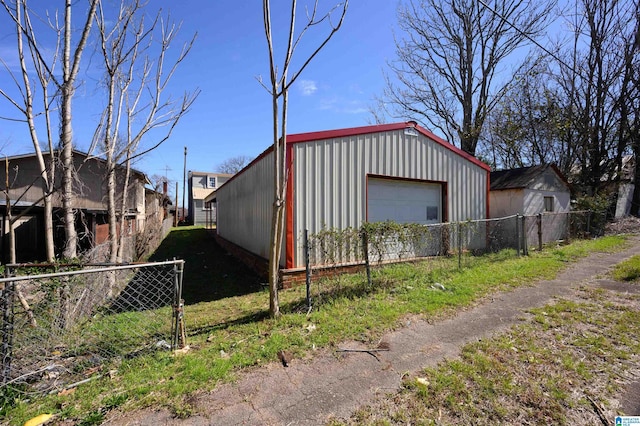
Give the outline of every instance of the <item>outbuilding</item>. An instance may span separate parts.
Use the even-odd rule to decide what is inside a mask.
[[[490,218],[502,218],[514,215],[525,215],[525,224],[524,235],[526,239],[525,244],[530,245],[540,244],[567,238],[568,232],[570,205],[570,187],[566,179],[559,169],[553,163],[491,172],[490,197]],[[514,229],[504,234],[514,236],[518,235],[513,222],[504,226],[505,230]]]
[[[565,177],[555,165],[551,164],[539,165],[491,172],[490,199],[490,217],[497,218],[517,214],[528,216],[536,215],[540,213],[567,213],[570,209],[570,187]]]
[[[396,123],[289,135],[287,139],[286,156],[290,169],[287,188],[286,225],[281,266],[288,269],[304,266],[303,237],[304,230],[315,233],[325,228],[357,228],[364,222],[391,220],[401,223],[414,223],[429,224],[463,220],[486,219],[489,211],[488,198],[490,169],[487,165],[440,138],[413,122]],[[273,198],[274,178],[273,149],[269,148],[217,190],[218,220],[217,229],[218,237],[262,258],[268,258]]]

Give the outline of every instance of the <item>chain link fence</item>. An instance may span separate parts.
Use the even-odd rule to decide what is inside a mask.
[[[489,253],[504,252],[506,256],[519,256],[528,253],[530,248],[542,250],[545,245],[573,239],[602,235],[606,218],[589,211],[575,211],[563,213],[542,213],[531,216],[516,215],[500,218],[428,225],[410,224],[400,224],[392,222],[366,223],[360,228],[334,229],[324,229],[314,234],[305,233],[302,237],[305,251],[307,290],[314,274],[320,276],[351,267],[365,267],[369,284],[371,280],[370,267],[395,262],[430,259],[435,262],[445,257],[457,257],[458,268],[471,263],[474,257]],[[311,298],[308,291],[307,299]]]
[[[2,391],[8,388],[28,393],[46,393],[68,388],[105,373],[112,362],[141,355],[158,350],[176,349],[185,345],[182,292],[183,260],[114,266],[98,265],[73,266],[31,265],[5,265],[5,278],[0,279],[0,308],[2,317],[1,376]]]

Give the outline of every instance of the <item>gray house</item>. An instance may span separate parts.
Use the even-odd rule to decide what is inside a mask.
[[[205,226],[208,224],[216,222],[216,207],[215,203],[204,201],[210,196],[233,175],[231,174],[208,172],[189,171],[188,178],[188,197],[189,201],[188,208],[188,216],[187,220],[190,224],[198,226]]]

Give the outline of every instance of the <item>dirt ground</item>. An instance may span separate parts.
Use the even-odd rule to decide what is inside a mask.
[[[635,217],[631,216],[627,216],[608,223],[605,227],[605,234],[609,235],[626,234],[640,234],[640,218]]]
[[[638,292],[640,286],[618,283],[602,278],[611,266],[631,256],[640,254],[640,236],[634,236],[630,247],[622,252],[611,254],[595,253],[573,264],[553,280],[541,281],[533,285],[494,295],[473,308],[464,311],[451,318],[433,323],[407,317],[403,327],[386,335],[383,340],[389,344],[390,350],[373,354],[364,352],[341,352],[322,350],[305,360],[293,359],[287,368],[275,362],[270,365],[241,374],[235,383],[221,385],[211,392],[194,395],[193,402],[198,414],[186,419],[176,419],[165,409],[148,409],[130,413],[111,412],[105,424],[112,425],[313,425],[324,424],[331,418],[347,419],[361,406],[375,401],[377,397],[400,389],[403,375],[414,373],[428,366],[434,366],[440,361],[457,356],[462,346],[467,343],[483,339],[505,330],[522,320],[528,309],[545,305],[557,297],[571,297],[579,286],[600,287],[613,291]],[[612,422],[617,409],[632,415],[640,414],[640,379],[627,384],[616,407],[611,407],[606,414]],[[354,342],[344,342],[337,347],[347,349],[367,349]],[[640,220],[617,225],[630,230],[640,229]]]

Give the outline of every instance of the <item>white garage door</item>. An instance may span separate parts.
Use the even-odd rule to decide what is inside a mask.
[[[368,178],[367,205],[368,222],[376,222],[390,220],[400,223],[414,223],[425,224],[440,223],[442,219],[442,188],[440,184],[399,180],[375,178]]]

